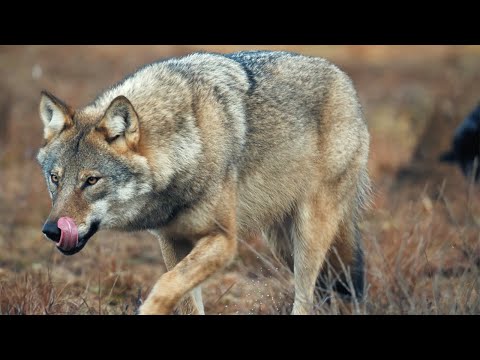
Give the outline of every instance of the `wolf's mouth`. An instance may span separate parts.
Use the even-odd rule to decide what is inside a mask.
[[[82,250],[85,245],[86,245],[88,241],[98,230],[100,223],[99,221],[93,221],[88,231],[83,237],[79,238],[75,245],[71,248],[66,249],[59,246],[57,246],[57,249],[63,254],[68,256],[73,255]]]
[[[60,238],[57,243],[57,247],[58,247],[64,250],[71,250],[77,245],[78,241],[78,230],[77,226],[72,218],[68,217],[61,217],[57,223],[57,228],[60,229]]]

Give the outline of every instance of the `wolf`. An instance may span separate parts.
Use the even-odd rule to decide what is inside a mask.
[[[480,182],[480,106],[480,102],[476,106],[456,129],[453,138],[451,148],[450,150],[442,154],[439,158],[440,161],[453,164],[458,164],[465,177],[472,178],[476,183]]]
[[[41,95],[39,113],[44,125],[44,143],[36,156],[45,176],[52,202],[52,209],[42,230],[64,255],[72,255],[80,251],[97,231],[105,229],[128,231],[148,230],[158,238],[167,270],[154,285],[148,297],[139,309],[139,314],[171,314],[175,309],[183,314],[204,314],[200,284],[230,263],[235,256],[239,240],[263,234],[272,248],[293,269],[295,292],[292,314],[311,314],[315,299],[315,286],[324,282],[321,275],[328,269],[338,274],[336,290],[361,299],[364,285],[363,254],[358,222],[369,196],[370,182],[367,167],[369,152],[369,132],[358,97],[351,80],[343,71],[325,59],[286,52],[262,51],[246,51],[229,54],[195,53],[146,65],[102,93],[90,104],[76,110],[45,90]]]

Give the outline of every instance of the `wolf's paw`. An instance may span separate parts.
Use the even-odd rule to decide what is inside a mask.
[[[157,299],[148,299],[139,307],[138,311],[138,315],[166,315],[170,314],[173,310],[173,306],[168,305],[168,303],[164,301],[161,301]]]

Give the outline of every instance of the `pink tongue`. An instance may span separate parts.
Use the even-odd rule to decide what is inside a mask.
[[[76,247],[78,240],[78,230],[75,224],[74,220],[68,217],[61,217],[56,224],[61,231],[61,236],[57,246],[64,250],[68,251]]]

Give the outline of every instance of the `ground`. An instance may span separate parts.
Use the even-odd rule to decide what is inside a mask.
[[[39,93],[46,88],[73,106],[81,106],[87,103],[100,91],[144,63],[166,56],[182,55],[197,50],[224,52],[258,48],[284,49],[327,58],[337,64],[350,75],[359,93],[372,137],[369,166],[374,186],[372,204],[361,223],[366,252],[367,294],[364,302],[347,306],[334,297],[331,302],[317,307],[316,313],[405,314],[480,314],[480,188],[463,177],[458,169],[438,162],[438,156],[448,148],[455,128],[480,99],[480,46],[119,46],[0,46],[0,314],[133,314],[158,277],[165,271],[157,241],[147,233],[102,232],[95,235],[83,251],[72,257],[64,257],[42,236],[41,227],[50,210],[50,200],[35,155],[42,141],[42,128],[38,113]],[[291,274],[274,260],[259,238],[241,242],[239,253],[232,265],[206,282],[204,289],[205,308],[208,314],[286,314],[291,307],[293,284]]]

